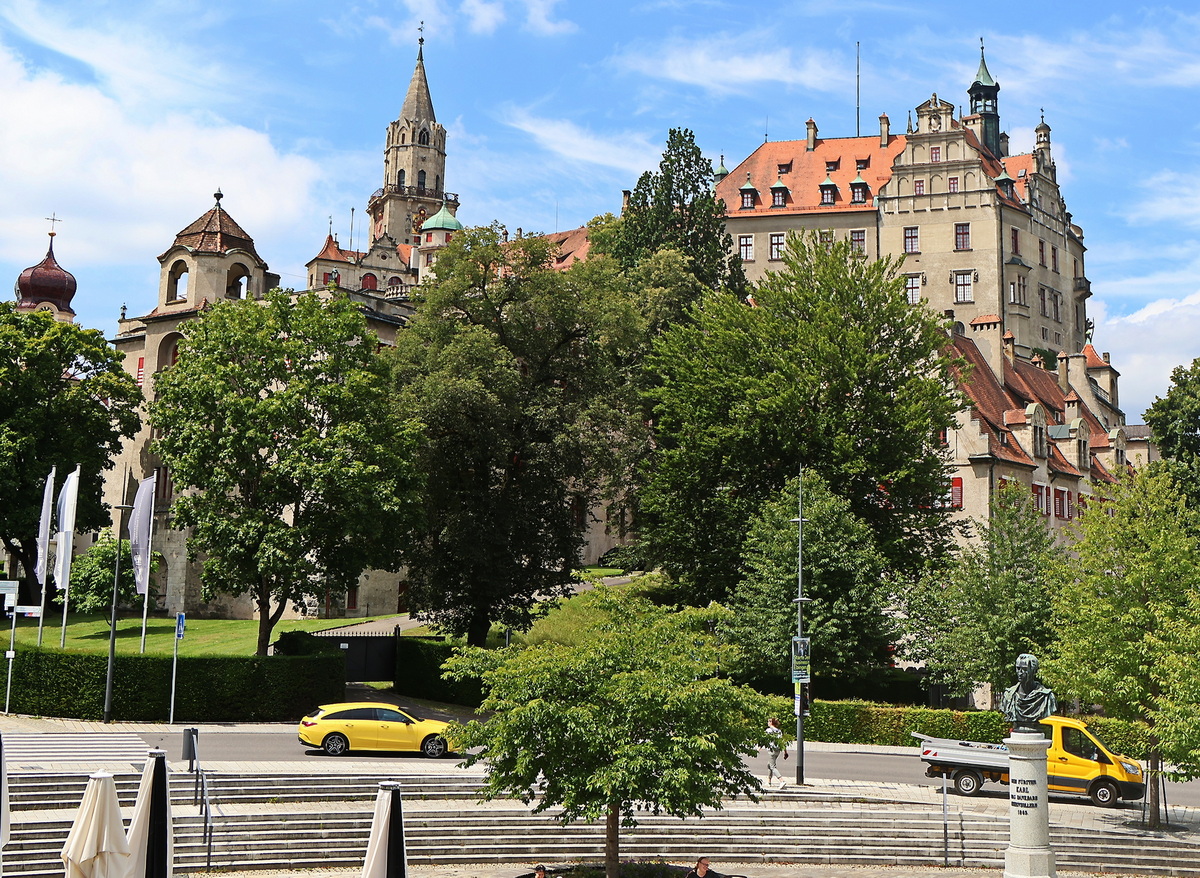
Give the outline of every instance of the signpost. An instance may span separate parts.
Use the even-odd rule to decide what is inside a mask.
[[[5,580],[0,582],[0,592],[4,597],[5,606],[12,613],[12,628],[10,638],[10,647],[6,654],[8,662],[8,670],[6,690],[5,714],[9,713],[13,667],[15,656],[15,632],[18,609],[16,603],[19,583],[17,581]]]
[[[173,724],[175,702],[176,686],[176,676],[178,657],[178,651],[179,641],[183,639],[185,632],[185,613],[177,613],[174,646],[174,650],[172,672],[172,679],[171,696],[169,718],[169,724]]]

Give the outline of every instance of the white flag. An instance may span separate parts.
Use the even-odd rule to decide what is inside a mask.
[[[141,481],[134,500],[129,529],[133,570],[138,594],[145,595],[148,590],[151,562],[151,533],[156,475]]]
[[[64,591],[68,589],[76,512],[76,505],[80,475],[80,466],[67,476],[59,493],[57,515],[57,552],[55,570],[56,587]]]
[[[56,467],[52,467],[50,474],[46,479],[37,540],[37,554],[35,572],[36,579],[43,588],[46,584],[47,568],[50,539],[51,517],[54,504],[54,496],[53,491],[56,472]]]

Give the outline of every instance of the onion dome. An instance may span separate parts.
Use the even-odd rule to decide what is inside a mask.
[[[441,208],[421,224],[421,232],[437,230],[458,231],[464,228],[463,224],[448,210],[444,201]]]
[[[54,232],[50,232],[50,245],[45,258],[38,265],[28,268],[21,272],[15,284],[15,290],[18,302],[18,308],[22,310],[34,310],[43,303],[51,303],[58,311],[71,314],[75,313],[71,307],[71,302],[77,290],[77,282],[72,274],[59,266],[53,254],[53,242]]]

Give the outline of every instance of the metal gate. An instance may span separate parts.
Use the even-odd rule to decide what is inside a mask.
[[[346,682],[391,682],[395,680],[396,658],[396,634],[362,634],[344,631],[313,632],[318,635],[334,640],[344,653]]]

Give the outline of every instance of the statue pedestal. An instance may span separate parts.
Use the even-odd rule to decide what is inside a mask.
[[[1049,845],[1047,781],[1047,753],[1051,742],[1038,732],[1016,731],[1003,741],[1009,750],[1010,844],[1005,853],[1004,878],[1056,878],[1054,854]]]

